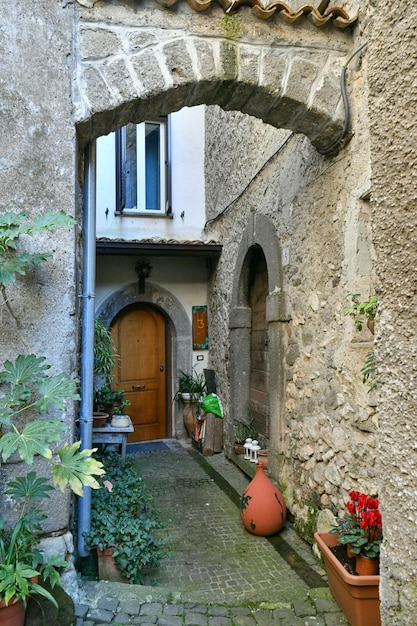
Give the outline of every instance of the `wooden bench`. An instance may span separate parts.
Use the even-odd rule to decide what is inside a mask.
[[[135,430],[129,417],[130,424],[128,426],[121,428],[116,428],[107,423],[106,426],[93,428],[92,433],[92,440],[93,444],[97,443],[104,444],[117,444],[121,446],[121,456],[124,460],[126,456],[127,435]]]

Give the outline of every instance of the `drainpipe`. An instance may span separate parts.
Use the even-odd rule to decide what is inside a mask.
[[[83,256],[82,293],[81,297],[82,309],[81,364],[81,379],[80,428],[81,449],[92,449],[93,397],[93,357],[94,335],[95,299],[96,225],[96,184],[95,180],[96,142],[92,141],[85,151],[85,188],[83,230],[84,251]],[[84,496],[78,498],[78,556],[86,556],[90,553],[85,547],[83,532],[90,531],[91,515],[91,487],[83,487]]]

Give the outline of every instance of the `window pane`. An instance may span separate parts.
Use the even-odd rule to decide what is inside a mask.
[[[161,209],[160,194],[160,124],[148,123],[147,121],[145,129],[145,143],[146,165],[146,210],[157,211]]]

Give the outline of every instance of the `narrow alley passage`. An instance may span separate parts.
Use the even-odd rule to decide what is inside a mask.
[[[135,465],[148,486],[165,527],[163,533],[169,552],[163,559],[151,587],[102,582],[84,582],[82,602],[76,606],[77,625],[116,624],[156,624],[160,626],[214,626],[214,619],[217,626],[263,626],[270,623],[288,626],[329,626],[348,624],[329,593],[323,569],[306,544],[298,538],[289,524],[272,540],[252,535],[243,528],[238,509],[239,497],[250,480],[221,454],[203,458],[196,450],[183,448],[177,441],[170,440],[138,447],[142,452],[135,452]]]

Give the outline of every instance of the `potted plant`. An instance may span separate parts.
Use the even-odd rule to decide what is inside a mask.
[[[339,543],[349,546],[349,551],[352,556],[356,556],[356,572],[361,575],[363,566],[369,570],[374,570],[375,574],[378,570],[378,563],[380,548],[382,541],[382,518],[379,509],[379,501],[362,493],[355,491],[350,491],[350,500],[347,504],[349,515],[343,518],[337,518],[337,523],[335,527],[331,532],[338,535]],[[366,560],[373,560],[373,565],[366,566]]]
[[[152,507],[152,498],[142,480],[133,466],[131,458],[121,462],[119,455],[109,454],[103,460],[106,467],[106,480],[99,480],[104,488],[92,493],[92,507],[91,530],[84,534],[87,547],[97,549],[99,578],[103,579],[141,584],[143,580],[145,568],[158,566],[162,554],[161,549],[163,541],[155,535],[155,531],[162,527]]]
[[[4,600],[5,607],[21,602],[24,611],[29,596],[38,595],[44,596],[56,606],[58,605],[50,592],[38,583],[39,576],[44,582],[48,582],[52,588],[60,582],[60,574],[58,569],[67,567],[67,562],[58,556],[50,556],[46,562],[37,547],[40,541],[39,534],[42,529],[41,523],[46,517],[34,503],[49,497],[47,492],[53,489],[47,482],[46,478],[38,478],[33,470],[26,475],[8,483],[8,488],[5,493],[20,505],[18,518],[13,528],[8,528],[4,517],[0,514],[0,528],[2,535],[0,541],[0,595]]]
[[[5,465],[11,456],[14,462],[22,461],[32,466],[35,455],[39,455],[51,463],[51,473],[54,484],[64,491],[68,485],[76,495],[83,496],[83,486],[87,485],[95,489],[100,486],[93,476],[104,474],[101,463],[92,458],[92,450],[79,450],[81,441],[70,445],[63,443],[61,437],[66,428],[61,420],[45,418],[52,410],[63,411],[67,401],[75,401],[79,399],[76,382],[62,373],[50,376],[45,357],[38,357],[31,353],[30,345],[22,331],[22,325],[7,293],[8,285],[16,283],[19,276],[25,275],[28,269],[46,261],[52,255],[44,253],[20,251],[16,243],[21,234],[28,236],[58,227],[72,226],[75,222],[61,211],[57,213],[47,212],[32,219],[23,213],[3,213],[0,217],[0,292],[3,298],[5,307],[17,327],[17,337],[28,353],[4,362],[0,374],[0,459]],[[63,564],[62,559],[54,557],[46,561],[38,548],[38,536],[42,531],[43,514],[35,504],[48,496],[47,491],[53,488],[46,484],[46,478],[37,478],[35,471],[28,474],[9,483],[7,493],[12,501],[16,501],[14,508],[18,513],[17,520],[8,519],[6,515],[0,516],[0,610],[13,612],[23,626],[25,605],[29,596],[33,594],[43,595],[55,603],[52,596],[37,582],[37,577],[43,577],[53,586],[59,582],[59,569]],[[10,615],[2,621],[10,624]]]
[[[342,310],[342,314],[352,317],[357,330],[362,331],[365,317],[366,324],[371,333],[374,334],[374,327],[375,319],[378,309],[378,301],[376,295],[370,296],[368,300],[361,300],[361,296],[358,292],[357,294],[351,294],[351,305]],[[362,382],[369,385],[369,392],[376,389],[375,375],[376,369],[375,353],[373,349],[365,356],[365,366],[361,368],[362,376]]]
[[[247,439],[258,440],[258,434],[257,430],[253,426],[253,418],[251,418],[249,422],[245,422],[236,418],[234,419],[235,431],[235,439],[233,443],[233,447],[237,455],[238,454],[244,454],[244,445]]]
[[[374,322],[378,308],[377,296],[375,295],[370,296],[367,300],[361,300],[361,293],[350,294],[352,304],[342,310],[342,315],[347,315],[353,318],[356,327],[360,332],[363,328],[364,319],[365,317],[367,325],[372,334],[374,331]]]
[[[338,603],[346,615],[352,626],[380,626],[379,593],[379,575],[375,574],[363,575],[357,575],[358,559],[367,558],[377,564],[382,537],[382,521],[378,507],[379,501],[353,490],[350,494],[351,501],[347,504],[349,515],[342,518],[337,518],[336,527],[329,532],[315,532],[315,539],[322,553],[326,568],[330,588]],[[349,546],[352,555],[356,558],[356,572],[349,573],[337,555],[340,546]]]
[[[199,404],[200,398],[206,393],[206,383],[203,373],[197,373],[194,369],[190,374],[179,369],[179,380],[178,389],[174,396],[174,400],[183,403],[183,419],[185,428],[189,437],[192,437],[192,433],[195,431],[195,427],[199,411]]]
[[[97,390],[95,394],[95,403],[99,412],[103,412],[111,417],[115,414],[123,414],[125,407],[131,405],[130,401],[125,398],[125,391],[113,388],[109,382]]]
[[[192,401],[198,403],[200,397],[204,395],[206,391],[206,385],[204,375],[193,370],[192,373],[187,373],[181,370],[179,372],[178,389],[174,396],[175,401],[183,400],[183,402]]]
[[[105,425],[109,417],[111,418],[114,414],[122,414],[125,407],[131,404],[126,398],[124,390],[115,389],[112,387],[113,379],[112,372],[117,362],[118,356],[113,340],[111,330],[105,326],[101,319],[96,319],[94,323],[94,372],[96,376],[96,389],[94,393],[94,426],[99,427]],[[104,384],[99,386],[99,381]]]

